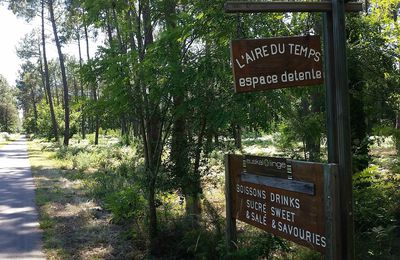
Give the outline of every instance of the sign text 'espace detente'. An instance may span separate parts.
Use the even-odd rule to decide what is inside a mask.
[[[320,39],[319,36],[303,36],[299,37],[288,37],[250,40],[234,40],[231,44],[233,72],[236,92],[247,92],[299,86],[319,85],[323,83],[322,59]]]

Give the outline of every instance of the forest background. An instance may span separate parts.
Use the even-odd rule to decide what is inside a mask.
[[[81,183],[84,195],[96,201],[97,208],[127,232],[121,238],[131,246],[114,246],[99,255],[108,258],[130,253],[133,258],[146,255],[181,258],[258,257],[281,257],[303,251],[288,242],[254,230],[244,225],[236,254],[226,255],[223,230],[223,206],[212,198],[223,195],[223,154],[230,152],[277,156],[320,162],[326,162],[325,90],[323,86],[295,88],[244,94],[234,94],[229,45],[231,40],[239,38],[262,38],[297,35],[323,34],[321,14],[295,13],[229,15],[224,13],[222,0],[187,1],[183,0],[47,0],[3,1],[17,15],[28,21],[40,17],[41,25],[21,40],[17,53],[23,61],[15,88],[10,86],[4,78],[0,78],[0,132],[14,132],[18,130],[18,109],[23,111],[23,131],[42,142],[31,147],[32,151],[52,152],[53,159],[63,162],[60,173],[64,178]],[[400,150],[400,84],[399,63],[400,51],[399,0],[371,0],[364,2],[364,13],[347,15],[346,32],[347,37],[355,204],[356,237],[357,257],[391,257],[399,253],[399,237],[400,209],[396,202],[399,198]],[[50,239],[59,229],[58,221],[48,211],[54,197],[45,197],[38,188],[42,226],[48,233],[45,249],[56,256],[79,255],[79,245],[68,246]],[[379,144],[392,146],[393,152],[385,157],[385,162],[376,160]],[[63,51],[63,45],[76,42],[79,57],[68,56]],[[47,59],[47,45],[57,46],[58,59]],[[102,41],[95,55],[91,56],[91,41]],[[306,251],[307,257],[318,254]],[[44,29],[51,25],[51,32]],[[99,214],[91,213],[95,219]]]

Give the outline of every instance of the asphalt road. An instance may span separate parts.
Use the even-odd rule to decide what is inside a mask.
[[[38,220],[38,216],[35,203],[35,188],[33,180],[27,152],[26,140],[22,138],[0,149],[0,259],[25,259],[45,259],[42,249],[42,234],[39,228]]]

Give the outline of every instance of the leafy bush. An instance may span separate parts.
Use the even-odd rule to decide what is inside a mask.
[[[400,197],[399,182],[394,182],[386,180],[382,175],[377,166],[372,166],[359,173],[355,174],[353,179],[354,185],[355,236],[356,246],[356,254],[359,259],[391,259],[392,255],[393,247],[399,222],[399,208],[398,204]]]
[[[111,212],[113,217],[112,218],[113,222],[118,223],[124,223],[128,221],[132,221],[134,219],[143,219],[146,206],[146,201],[140,188],[135,186],[131,186],[106,194],[104,200],[105,208]]]
[[[375,135],[385,137],[390,137],[390,135],[393,139],[394,144],[398,154],[400,154],[400,129],[397,129],[392,126],[386,124],[380,126],[374,127],[373,132]]]
[[[285,240],[281,239],[263,231],[254,228],[248,227],[243,233],[238,235],[238,248],[236,252],[230,253],[226,256],[226,259],[271,259],[275,253],[280,252],[280,253],[289,252],[289,244]]]
[[[397,152],[398,155],[400,155],[400,129],[394,129],[393,132],[393,137],[395,145]]]
[[[9,141],[11,139],[11,135],[6,132],[1,132],[0,135],[0,141]]]

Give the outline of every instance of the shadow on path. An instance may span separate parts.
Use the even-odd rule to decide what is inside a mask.
[[[0,259],[46,259],[41,250],[42,248],[41,240],[42,234],[39,228],[38,220],[38,216],[35,203],[35,188],[29,163],[25,139],[23,138],[0,149]]]

